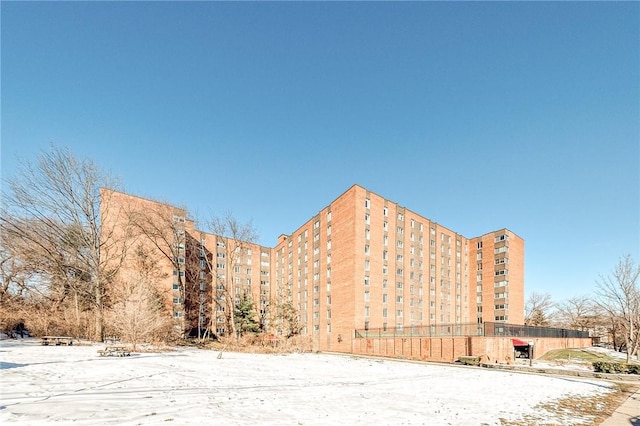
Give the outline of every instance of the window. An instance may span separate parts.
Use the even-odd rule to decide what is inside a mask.
[[[508,309],[508,304],[497,304],[493,307],[495,307],[495,310],[503,310]]]
[[[327,221],[331,221],[331,211],[330,211],[328,212],[327,213]]]
[[[365,291],[364,294],[364,300],[365,302],[369,302],[370,300],[370,293],[369,291]]]
[[[508,239],[508,236],[505,234],[494,237],[496,238],[495,239],[495,242],[499,242],[504,241]]]
[[[365,237],[367,240],[370,239],[370,231],[369,229],[365,229]]]
[[[398,276],[402,276],[403,274],[403,270],[402,268],[398,268],[397,270],[397,274]]]
[[[385,207],[383,209],[383,215],[386,217],[388,217],[388,209],[389,208]]]
[[[367,245],[365,245],[364,249],[364,253],[367,254],[371,253],[370,252],[370,247],[367,243]]]
[[[508,247],[506,246],[501,247],[495,248],[494,253],[495,254],[505,253],[508,252]]]
[[[500,299],[507,298],[508,296],[508,292],[498,292],[494,294],[495,298],[496,299]]]
[[[318,229],[320,225],[320,224],[319,220],[318,220],[314,222],[314,229]]]
[[[385,319],[388,315],[388,310],[387,308],[383,308],[383,316]]]
[[[483,245],[483,244],[481,241],[477,243],[477,247],[478,249],[482,249]]]
[[[365,208],[370,208],[370,201],[369,199],[365,199]]]
[[[403,303],[403,297],[401,296],[397,296],[396,299],[396,303],[401,303],[399,304]]]
[[[508,263],[508,258],[498,258],[500,259],[495,259],[495,264],[497,265],[504,264]]]
[[[365,317],[369,317],[370,313],[370,311],[369,306],[365,306]]]
[[[387,294],[383,294],[382,297],[382,301],[383,303],[387,303],[388,299],[388,295]]]
[[[367,212],[367,214],[365,214],[365,222],[366,224],[370,224],[370,216]]]
[[[403,310],[397,310],[396,313],[396,315],[398,318],[403,317]]]
[[[173,287],[172,285],[173,290],[179,290],[180,287],[178,283],[173,283]]]
[[[404,219],[404,215],[402,213],[398,213],[397,218],[399,221],[403,221]]]
[[[494,283],[494,287],[504,287],[508,286],[508,281],[506,280],[501,280]]]
[[[508,274],[508,270],[504,269],[503,270],[499,270],[495,271],[495,276],[507,275]]]
[[[369,286],[370,282],[370,278],[367,276],[365,276],[364,280],[364,284],[365,286]]]

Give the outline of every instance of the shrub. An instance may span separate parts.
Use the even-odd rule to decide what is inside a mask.
[[[612,373],[621,373],[636,374],[640,374],[640,364],[627,364],[623,362],[597,361],[592,363],[595,372]]]
[[[630,364],[626,367],[628,367],[628,373],[631,374],[636,374],[640,375],[640,364]]]
[[[462,356],[457,360],[461,363],[467,365],[474,365],[476,366],[480,364],[480,357],[475,356]]]
[[[622,362],[598,361],[594,361],[592,364],[595,372],[610,373],[621,373],[626,372],[626,364]]]

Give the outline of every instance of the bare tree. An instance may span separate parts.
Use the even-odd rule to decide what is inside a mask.
[[[132,343],[134,352],[138,344],[159,335],[167,338],[170,332],[172,321],[165,308],[165,296],[160,291],[156,281],[166,278],[164,274],[159,272],[157,259],[143,245],[137,245],[135,252],[133,264],[129,273],[124,275],[119,282],[114,283],[113,294],[115,301],[109,311],[107,326],[124,341]]]
[[[276,334],[290,338],[301,333],[302,327],[299,320],[299,314],[294,305],[290,285],[277,292],[274,305],[271,311],[271,323]]]
[[[180,329],[183,338],[188,328],[185,319],[185,301],[187,292],[186,283],[186,250],[187,236],[185,227],[186,219],[186,210],[165,203],[153,202],[146,202],[134,209],[133,222],[141,235],[154,247],[170,265],[173,271],[175,296],[173,306],[173,315],[176,322],[176,327]]]
[[[213,300],[213,291],[211,269],[211,264],[213,256],[206,246],[206,235],[202,232],[193,230],[193,234],[187,231],[186,238],[185,285],[184,300],[185,320],[191,334],[202,340],[207,338],[213,326],[212,306]]]
[[[593,330],[602,323],[602,318],[598,315],[597,308],[592,299],[585,296],[578,296],[566,300],[556,305],[557,311],[557,321],[564,327],[584,331]]]
[[[547,293],[543,294],[534,292],[528,296],[525,307],[525,325],[538,326],[548,326],[552,315],[551,311],[555,304],[552,300],[551,295]]]
[[[35,268],[26,261],[22,255],[22,248],[16,245],[16,241],[9,236],[5,231],[3,227],[0,228],[0,321],[3,325],[4,331],[10,331],[14,325],[8,324],[15,321],[16,308],[20,305],[20,301],[29,288],[30,279],[35,275]]]
[[[640,290],[639,286],[640,266],[635,264],[630,255],[625,255],[613,269],[611,275],[601,277],[597,281],[596,302],[600,308],[619,324],[624,334],[624,340],[627,356],[627,362],[630,362],[632,356],[637,353],[640,346]]]
[[[216,285],[216,305],[225,311],[226,329],[233,339],[237,340],[238,335],[235,318],[236,307],[245,293],[249,293],[250,287],[245,280],[243,284],[241,266],[247,264],[246,260],[250,255],[250,247],[257,239],[257,234],[251,223],[240,223],[231,212],[227,212],[221,217],[214,217],[209,221],[208,225],[212,233],[219,236],[218,240],[216,256],[211,266]]]
[[[0,216],[0,225],[5,233],[31,249],[39,257],[43,272],[49,276],[49,283],[59,282],[77,292],[78,300],[86,301],[93,312],[94,324],[94,336],[100,341],[103,337],[103,317],[107,284],[111,281],[121,265],[127,247],[116,239],[127,230],[116,230],[104,219],[113,215],[125,215],[124,206],[119,206],[117,210],[113,210],[109,198],[100,192],[102,187],[117,187],[117,182],[103,172],[90,160],[77,158],[67,149],[52,147],[50,151],[42,153],[36,163],[22,162],[16,176],[5,179],[2,194],[2,212]]]

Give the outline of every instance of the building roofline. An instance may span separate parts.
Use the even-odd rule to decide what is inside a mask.
[[[184,210],[185,214],[189,211],[186,207],[179,207],[172,203],[162,201],[148,197],[141,196],[132,194],[124,191],[105,187],[100,187],[100,191],[104,190],[114,192],[123,195],[141,200],[150,202],[160,204],[180,210]]]

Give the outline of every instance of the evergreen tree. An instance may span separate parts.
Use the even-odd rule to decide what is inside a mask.
[[[235,321],[236,329],[239,335],[243,335],[246,333],[256,333],[260,331],[260,326],[257,317],[252,298],[247,294],[245,293],[240,300],[237,301],[235,308]]]

